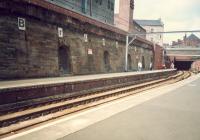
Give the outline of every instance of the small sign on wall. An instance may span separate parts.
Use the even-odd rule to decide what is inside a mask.
[[[138,50],[136,49],[138,48],[134,47],[135,52]]]
[[[88,49],[88,54],[91,55],[93,54],[92,49]]]
[[[116,41],[116,48],[118,48],[118,41]]]
[[[21,30],[25,31],[26,29],[26,23],[24,18],[22,18],[18,17],[18,26],[19,30]]]
[[[103,37],[102,41],[102,45],[105,46],[105,39]]]
[[[88,35],[86,34],[84,34],[84,42],[88,42]]]
[[[58,37],[63,38],[63,28],[59,27],[58,28]]]

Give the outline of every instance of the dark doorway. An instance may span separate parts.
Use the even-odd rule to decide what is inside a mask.
[[[60,46],[62,47],[59,47],[58,54],[59,68],[61,74],[69,74],[71,71],[70,56],[70,52],[69,47],[64,46]]]
[[[95,73],[96,69],[95,67],[94,56],[92,55],[88,55],[88,67],[89,73]]]
[[[110,69],[110,57],[108,51],[104,51],[104,66],[106,71],[108,72]]]
[[[143,55],[142,58],[142,68],[145,69],[145,59]]]
[[[128,71],[131,71],[132,69],[132,61],[131,56],[132,55],[128,54]]]
[[[153,63],[153,57],[151,57],[151,63]]]
[[[138,69],[138,65],[139,61],[138,57],[136,57],[136,70],[135,68],[136,72]]]
[[[194,61],[175,61],[174,65],[176,66],[174,67],[178,69],[176,70],[190,70],[191,66],[193,62]]]

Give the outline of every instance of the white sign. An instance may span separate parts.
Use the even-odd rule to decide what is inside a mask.
[[[135,49],[134,47],[136,53],[137,49],[135,46]]]
[[[105,39],[104,38],[102,39],[103,45],[104,47],[105,45]]]
[[[118,48],[118,41],[116,41],[116,48]]]
[[[25,31],[26,29],[25,19],[23,18],[18,17],[18,26],[19,30],[21,30]]]
[[[59,27],[58,28],[58,37],[63,38],[63,28]]]
[[[93,54],[92,49],[88,49],[88,54],[91,55]]]
[[[84,41],[87,42],[88,42],[88,35],[86,34],[84,34]]]

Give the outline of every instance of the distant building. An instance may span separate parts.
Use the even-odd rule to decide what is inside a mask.
[[[141,26],[134,20],[133,21],[133,27],[130,32],[138,34],[142,33],[141,34],[143,35],[138,35],[138,36],[143,38],[146,39],[146,30]]]
[[[81,14],[83,14],[101,21],[106,23],[113,24],[114,24],[114,10],[115,0],[44,0],[50,2],[61,7],[66,8],[72,10]]]
[[[160,20],[162,19],[157,19],[159,20],[134,20],[145,29],[146,29],[147,34],[148,33],[153,32],[163,32],[164,30],[164,25],[162,21]],[[147,40],[148,40],[155,43],[161,45],[159,46],[163,46],[163,34],[149,34],[147,35],[146,36]]]
[[[200,46],[200,40],[196,35],[192,34],[191,35],[187,37],[187,35],[185,35],[183,41],[186,46],[199,47],[200,47],[199,44]]]
[[[172,46],[181,47],[189,47],[187,46],[194,47],[200,47],[200,40],[195,34],[191,34],[191,35],[187,37],[187,36],[186,34],[183,38],[183,40],[179,39],[176,41],[172,41]]]
[[[116,1],[115,10],[115,15],[114,22],[115,26],[125,31],[132,33],[141,33],[145,34],[146,32],[146,30],[141,26],[134,20],[133,21],[134,5],[134,0],[116,0],[115,3]],[[141,37],[145,39],[146,39],[146,35],[141,35],[143,36],[139,36]]]
[[[116,0],[115,3],[116,3],[115,8],[115,13],[114,22],[115,26],[125,31],[130,32],[133,28],[133,18],[134,4],[134,0]]]
[[[170,47],[170,44],[168,43],[163,43],[163,45],[165,48]]]

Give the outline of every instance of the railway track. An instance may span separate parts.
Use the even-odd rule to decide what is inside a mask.
[[[39,104],[23,105],[16,106],[10,105],[0,107],[0,136],[2,136],[31,126],[50,120],[69,114],[75,112],[98,105],[131,95],[153,88],[163,85],[168,84],[174,83],[187,78],[191,75],[191,72],[180,71],[176,75],[161,79],[130,86],[123,87],[110,90],[106,90],[101,92],[94,93],[67,99],[59,100],[52,102],[51,101]]]

